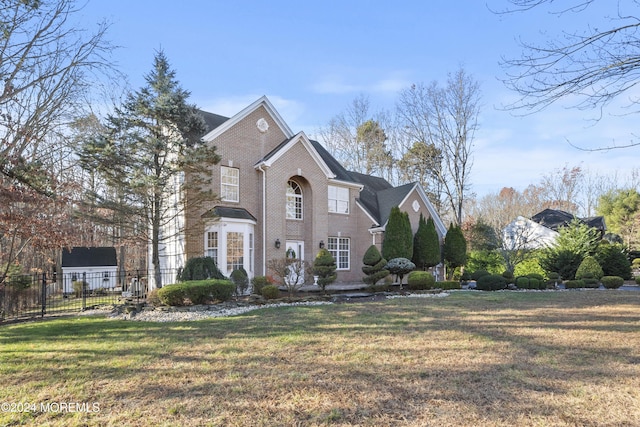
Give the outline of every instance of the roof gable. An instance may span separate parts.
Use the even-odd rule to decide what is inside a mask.
[[[75,247],[70,250],[64,248],[62,254],[62,267],[85,267],[108,266],[117,266],[116,248],[112,247]]]
[[[251,104],[235,115],[224,121],[221,120],[225,117],[207,113],[211,115],[209,118],[215,126],[216,122],[218,125],[202,137],[203,141],[210,141],[222,134],[241,121],[254,111],[263,106],[265,109],[284,134],[289,138],[294,135],[289,127],[271,103],[266,96],[262,96]],[[204,117],[206,122],[208,117]]]
[[[318,151],[315,144],[310,141],[304,132],[299,132],[298,134],[284,141],[276,147],[257,163],[256,163],[254,167],[259,168],[263,166],[268,168],[272,166],[274,162],[278,161],[284,154],[297,144],[301,143],[316,163],[327,177],[328,178],[332,179],[337,177],[332,168],[325,162],[325,158]]]

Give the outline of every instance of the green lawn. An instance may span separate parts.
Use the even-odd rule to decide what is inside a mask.
[[[640,425],[640,292],[606,291],[577,291],[573,292],[509,293],[456,292],[445,298],[396,299],[380,302],[263,309],[235,317],[178,323],[148,323],[79,317],[0,326],[0,404],[0,425],[50,425],[141,426],[154,425],[285,426],[301,425],[434,426],[636,426]],[[36,404],[35,412],[13,412],[26,402]]]

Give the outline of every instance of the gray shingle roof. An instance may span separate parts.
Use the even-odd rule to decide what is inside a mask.
[[[216,128],[228,120],[230,118],[216,114],[208,112],[201,110],[199,110],[200,115],[202,116],[207,126],[207,130],[205,133],[209,132]]]
[[[531,220],[552,230],[557,231],[561,228],[567,226],[572,220],[576,219],[591,227],[595,228],[602,232],[606,231],[605,219],[601,216],[586,218],[579,218],[572,214],[561,210],[551,209],[546,209],[531,217]]]
[[[201,218],[211,218],[218,217],[240,219],[251,220],[257,222],[256,218],[244,208],[237,208],[221,206],[217,206],[203,214]]]
[[[62,253],[62,267],[83,267],[106,266],[117,266],[116,248],[112,247],[73,247],[70,252],[66,247]]]

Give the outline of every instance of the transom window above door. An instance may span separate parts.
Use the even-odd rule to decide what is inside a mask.
[[[299,184],[293,180],[289,180],[287,184],[286,197],[286,218],[290,219],[303,220],[303,197],[302,190]]]

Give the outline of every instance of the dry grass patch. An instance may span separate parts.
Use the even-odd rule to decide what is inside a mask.
[[[545,293],[456,293],[440,299],[400,299],[371,303],[266,309],[231,318],[218,318],[205,321],[162,324],[79,318],[0,327],[0,375],[3,379],[0,402],[99,402],[99,413],[0,413],[0,425],[191,425],[236,426],[331,425],[392,426],[513,426],[640,426],[640,292],[596,291]]]

